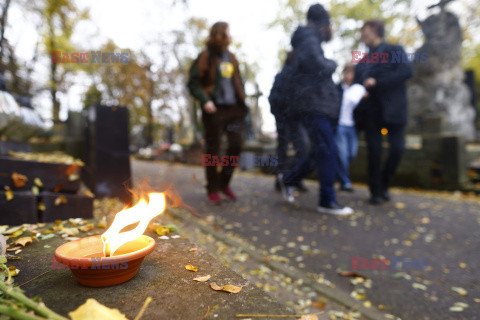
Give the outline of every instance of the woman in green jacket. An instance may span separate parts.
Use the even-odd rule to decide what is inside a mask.
[[[219,174],[216,161],[207,161],[203,164],[206,166],[208,200],[218,205],[221,201],[219,191],[232,200],[237,200],[229,186],[234,169],[237,165],[244,137],[245,125],[245,117],[248,110],[245,103],[245,95],[239,69],[239,64],[236,57],[227,49],[232,40],[227,22],[217,22],[212,27],[206,43],[206,49],[201,52],[192,66],[188,83],[189,91],[194,98],[200,101],[202,108],[202,121],[204,125],[206,149],[205,159],[218,159],[222,134],[226,133],[228,140],[228,147],[226,156],[222,157],[222,169]]]

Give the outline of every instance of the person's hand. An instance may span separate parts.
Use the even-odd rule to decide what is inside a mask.
[[[376,84],[376,80],[374,78],[370,77],[366,79],[363,83],[364,87],[368,89],[369,88],[373,88]]]
[[[367,91],[366,90],[363,96],[364,100],[365,99],[369,97],[369,92]]]
[[[206,113],[211,114],[215,113],[217,110],[216,106],[215,105],[212,101],[208,101],[208,102],[204,104],[203,108]]]

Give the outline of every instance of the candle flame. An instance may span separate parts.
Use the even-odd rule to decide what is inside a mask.
[[[149,200],[148,202],[143,198],[133,207],[123,210],[117,213],[112,224],[106,232],[102,234],[101,238],[103,242],[104,246],[103,252],[105,257],[112,256],[119,247],[128,242],[136,239],[144,233],[150,221],[165,210],[166,204],[165,193],[149,193],[148,196]],[[134,229],[120,233],[121,230],[127,226],[135,223],[139,223]]]

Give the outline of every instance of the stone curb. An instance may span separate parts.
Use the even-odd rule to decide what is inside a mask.
[[[340,290],[323,285],[319,283],[294,267],[279,263],[275,261],[271,261],[264,255],[233,239],[224,233],[216,231],[212,228],[199,222],[195,219],[190,217],[189,213],[182,212],[183,210],[176,208],[169,208],[168,212],[174,217],[194,225],[204,232],[210,234],[219,240],[233,247],[240,248],[252,258],[257,261],[268,266],[272,269],[282,273],[295,280],[302,280],[304,284],[306,284],[319,293],[340,304],[354,311],[357,311],[370,320],[383,320],[388,319],[385,314],[373,308],[365,308],[362,303],[354,299],[347,294]]]

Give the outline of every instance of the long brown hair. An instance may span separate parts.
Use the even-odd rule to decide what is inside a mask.
[[[227,48],[231,41],[227,35],[227,30],[229,27],[228,23],[220,21],[221,22],[217,22],[211,27],[209,36],[206,42],[207,48],[215,53],[219,54],[224,52]]]

